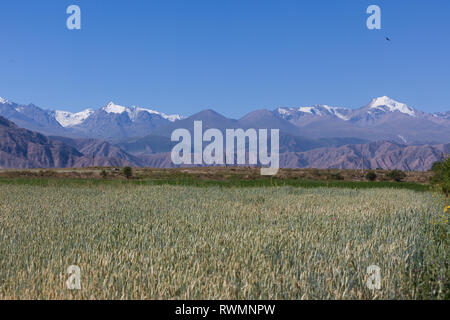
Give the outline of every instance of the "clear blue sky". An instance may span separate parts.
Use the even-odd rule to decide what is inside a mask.
[[[386,95],[424,111],[432,112],[450,110],[450,0],[369,1],[361,0],[308,0],[150,0],[110,1],[88,0],[45,0],[39,1],[5,0],[0,2],[0,96],[21,103],[34,103],[44,108],[77,111],[90,107],[97,108],[112,100],[118,104],[151,107],[167,113],[189,115],[206,108],[212,108],[227,116],[236,118],[258,108],[274,109],[279,106],[301,106],[319,103],[354,108],[364,105],[373,97]],[[71,4],[80,5],[82,12],[82,30],[72,32],[66,28],[66,8]],[[367,30],[366,25],[366,8],[371,4],[380,5],[382,12],[382,30]]]

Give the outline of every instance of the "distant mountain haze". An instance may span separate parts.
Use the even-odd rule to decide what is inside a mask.
[[[256,128],[279,129],[281,133],[311,139],[336,138],[353,138],[371,141],[387,140],[409,145],[446,143],[450,141],[450,111],[430,114],[415,109],[407,105],[385,96],[371,100],[367,105],[357,109],[324,105],[306,106],[296,108],[288,107],[279,107],[272,111],[266,110],[253,111],[237,120],[228,118],[210,109],[202,111],[188,117],[167,114],[147,108],[121,106],[111,102],[96,110],[90,109],[75,113],[60,110],[56,111],[45,110],[33,105],[19,105],[0,97],[0,115],[14,122],[21,127],[46,134],[80,138],[93,138],[113,141],[118,139],[139,138],[150,136],[169,137],[176,128],[193,129],[193,122],[202,120],[204,129],[215,128],[222,130],[240,128]]]
[[[2,120],[0,124],[0,168],[36,168],[97,166],[145,166],[172,167],[170,153],[176,142],[170,140],[172,132],[181,127],[193,133],[194,121],[202,121],[203,131],[214,127],[224,132],[228,129],[280,129],[280,167],[299,168],[309,167],[324,168],[373,168],[412,170],[428,170],[433,163],[449,152],[450,132],[450,111],[431,114],[423,112],[388,97],[378,97],[359,109],[319,105],[296,107],[279,107],[272,110],[255,110],[238,119],[230,119],[210,109],[186,117],[179,115],[170,115],[148,108],[121,106],[111,102],[96,110],[90,109],[75,113],[60,110],[54,111],[42,109],[32,104],[22,105],[0,98],[0,115]]]
[[[20,128],[10,121],[0,116],[0,168],[6,169],[11,168],[55,168],[101,166],[110,166],[159,167],[168,168],[175,167],[171,161],[170,151],[164,151],[164,146],[169,140],[163,137],[157,136],[159,140],[149,137],[119,143],[114,145],[106,141],[94,139],[76,139],[54,136],[48,137],[43,134]],[[419,171],[428,170],[434,162],[440,160],[444,154],[450,153],[450,144],[409,146],[387,141],[382,141],[359,144],[345,144],[346,140],[321,140],[315,141],[295,140],[299,137],[283,136],[288,141],[282,143],[283,147],[280,151],[280,167],[285,168],[330,168],[353,169],[373,169],[377,168],[390,169],[415,170]],[[337,147],[317,147],[326,144],[344,144]],[[121,147],[133,152],[134,154],[124,151]],[[158,141],[159,145],[154,145],[154,141]],[[305,147],[310,142],[309,148]],[[306,148],[306,151],[299,151]]]

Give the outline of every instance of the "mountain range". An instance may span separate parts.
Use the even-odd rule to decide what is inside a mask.
[[[297,107],[279,107],[274,110],[255,110],[238,119],[230,119],[212,110],[205,110],[190,116],[170,115],[152,109],[133,106],[126,107],[110,102],[96,110],[88,109],[75,113],[66,111],[41,109],[33,104],[23,105],[0,98],[0,115],[12,121],[21,127],[47,134],[81,138],[94,138],[108,140],[134,138],[149,136],[169,136],[175,128],[192,128],[194,120],[202,120],[205,128],[216,128],[224,130],[226,128],[277,128],[284,134],[310,139],[345,138],[355,138],[370,141],[387,140],[406,144],[447,143],[450,139],[450,111],[431,114],[420,111],[388,97],[380,97],[372,100],[367,105],[357,109],[320,105]]]
[[[171,133],[178,128],[185,128],[192,131],[194,121],[202,121],[204,130],[214,128],[221,130],[237,128],[263,128],[280,130],[280,163],[282,167],[353,168],[375,168],[413,170],[428,170],[432,163],[449,151],[450,133],[450,111],[431,114],[423,112],[387,97],[378,97],[359,109],[320,105],[297,107],[280,107],[273,110],[255,110],[238,119],[230,119],[210,109],[202,111],[188,117],[167,114],[148,108],[121,106],[111,102],[96,110],[90,109],[75,113],[58,110],[45,110],[33,104],[23,105],[0,98],[0,116],[4,117],[0,126],[0,168],[92,166],[96,165],[121,166],[125,165],[171,167],[170,152],[175,143],[169,140]]]

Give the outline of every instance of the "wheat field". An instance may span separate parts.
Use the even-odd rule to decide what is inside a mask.
[[[0,299],[449,299],[448,242],[448,223],[442,221],[443,205],[432,193],[387,189],[347,189],[325,188],[306,189],[289,187],[229,188],[214,187],[200,188],[184,186],[144,186],[130,185],[81,187],[77,186],[54,186],[0,185]],[[71,264],[81,268],[81,290],[68,290],[66,283],[69,275],[65,272]],[[381,288],[377,290],[367,288],[367,268],[371,265],[379,266],[381,274]]]

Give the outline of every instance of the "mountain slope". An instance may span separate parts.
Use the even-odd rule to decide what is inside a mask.
[[[424,171],[429,170],[435,161],[439,161],[444,154],[450,153],[450,144],[411,146],[403,145],[386,141],[378,141],[364,144],[346,145],[339,147],[321,148],[313,149],[302,152],[284,152],[280,153],[280,168],[327,168],[350,169],[375,169],[379,168],[388,170],[395,169],[399,169],[409,171]],[[172,164],[170,152],[165,152],[138,156],[146,166],[168,168],[180,167]],[[192,164],[185,167],[193,166]]]
[[[89,115],[85,120],[78,124],[71,126],[72,131],[82,134],[87,137],[107,139],[126,137],[136,137],[148,135],[156,128],[173,122],[182,118],[177,115],[173,115],[169,116],[152,110],[135,107],[127,108],[110,102],[105,106]]]
[[[5,118],[0,116],[0,168],[55,168],[74,167],[97,166],[140,166],[144,164],[141,161],[107,142],[95,140],[73,140],[68,138],[54,137],[48,137],[40,133],[21,128]]]
[[[0,116],[0,168],[50,168],[100,166],[135,166],[174,167],[170,158],[170,152],[160,152],[148,154],[144,152],[139,155],[130,155],[118,147],[107,142],[93,139],[73,139],[62,137],[47,137],[41,134],[17,127],[15,124]],[[434,162],[440,160],[443,154],[450,153],[450,144],[411,146],[385,141],[372,142],[363,144],[349,144],[338,147],[328,147],[316,148],[300,152],[292,152],[288,150],[301,150],[306,142],[302,140],[297,147],[287,147],[280,154],[280,166],[291,168],[311,168],[371,169],[380,168],[385,169],[420,170],[429,170]],[[296,143],[297,137],[291,137],[291,143]],[[320,141],[320,143],[333,143],[328,141]],[[344,139],[334,143],[344,143]]]
[[[13,123],[0,116],[0,168],[42,168],[65,167],[74,166],[83,156],[79,151],[74,148],[59,141],[54,141],[39,133],[20,128]]]
[[[203,132],[204,131],[210,128],[216,128],[222,131],[226,129],[240,128],[240,123],[236,120],[227,118],[211,109],[207,109],[209,110],[204,110],[184,119],[162,126],[156,129],[152,133],[152,135],[170,137],[173,131],[179,128],[183,128],[189,130],[193,135],[194,121],[202,121]]]
[[[96,111],[89,109],[76,113],[43,110],[33,105],[19,105],[0,97],[0,114],[24,128],[50,135],[65,136],[75,138],[96,138],[110,141],[129,138],[140,138],[150,136],[170,137],[173,131],[178,128],[185,128],[192,132],[194,121],[199,120],[203,121],[203,129],[216,128],[220,130],[242,128],[264,128],[280,130],[280,136],[288,135],[310,140],[325,139],[361,139],[371,141],[388,140],[409,145],[449,143],[450,139],[450,112],[430,114],[423,112],[385,96],[373,99],[369,104],[358,109],[350,109],[325,105],[317,105],[308,107],[290,108],[280,107],[273,111],[257,110],[249,113],[238,120],[228,118],[212,110],[205,110],[186,118],[176,115],[169,115],[149,109],[137,107],[124,107],[111,102]],[[299,151],[298,147],[288,151]]]
[[[289,108],[279,108],[275,110],[279,115],[298,127],[302,135],[314,138],[341,137],[348,137],[361,138],[373,141],[382,140],[389,140],[409,144],[446,143],[450,142],[450,121],[445,112],[432,115],[417,110],[385,96],[374,99],[366,106],[354,110],[320,105],[311,107]]]
[[[88,109],[75,113],[59,110],[54,111],[50,110],[44,110],[32,104],[26,105],[20,105],[9,101],[0,97],[0,116],[3,116],[21,127],[31,130],[38,131],[44,134],[56,135],[72,137],[96,138],[109,139],[134,136],[138,137],[150,134],[153,129],[160,126],[180,120],[182,117],[178,115],[168,115],[164,113],[149,109],[136,107],[125,107],[117,105],[112,102],[95,111],[92,109]]]
[[[301,134],[300,129],[288,121],[279,116],[279,114],[275,112],[267,110],[257,110],[247,114],[238,121],[241,127],[246,129],[250,128],[259,129],[279,129],[281,133],[285,133],[298,136]]]
[[[348,145],[335,148],[320,148],[299,153],[285,153],[280,156],[280,162],[282,166],[290,168],[305,168],[309,167],[316,168],[364,169],[398,169],[410,171],[422,171],[429,170],[434,162],[440,160],[442,155],[450,152],[450,144],[414,146],[408,146],[386,141],[380,141],[359,145]]]
[[[0,116],[2,116],[13,122],[19,126],[31,130],[53,134],[62,134],[66,131],[56,120],[52,114],[52,113],[41,109],[33,104],[25,105],[19,105],[2,98],[0,98]]]
[[[104,163],[109,163],[113,166],[117,166],[117,164],[122,164],[121,166],[127,165],[134,166],[144,166],[140,159],[126,152],[120,148],[106,141],[94,139],[74,139],[63,137],[58,137],[52,136],[51,139],[55,141],[60,141],[75,148],[88,159],[91,160],[91,166],[103,166]]]

